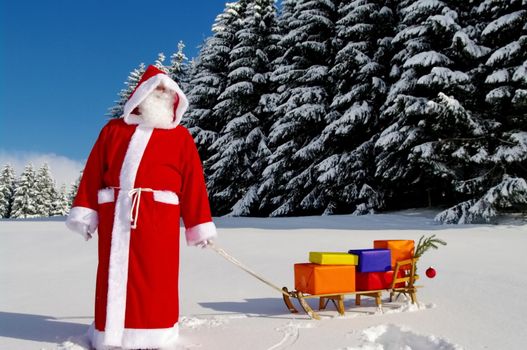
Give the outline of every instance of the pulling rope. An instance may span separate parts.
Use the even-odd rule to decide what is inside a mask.
[[[221,248],[216,246],[213,242],[209,242],[208,246],[219,254],[227,260],[240,268],[267,285],[276,290],[282,294],[289,297],[290,295],[279,287],[264,278],[260,276],[235,258],[226,252]]]

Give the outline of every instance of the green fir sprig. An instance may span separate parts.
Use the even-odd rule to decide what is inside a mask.
[[[425,237],[425,235],[421,236],[416,247],[414,257],[417,258],[421,257],[426,251],[432,248],[434,249],[438,249],[439,244],[443,245],[447,245],[447,243],[443,240],[435,237],[436,235],[434,234],[428,237]]]

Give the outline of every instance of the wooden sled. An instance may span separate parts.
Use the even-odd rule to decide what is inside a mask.
[[[397,298],[402,294],[409,294],[411,298],[412,304],[417,302],[416,291],[421,286],[417,286],[413,283],[420,277],[416,274],[416,264],[419,258],[413,258],[397,262],[394,271],[394,276],[399,276],[399,271],[403,270],[403,277],[394,278],[389,289],[347,292],[345,293],[323,294],[306,294],[300,291],[289,291],[286,286],[282,288],[283,299],[287,307],[291,313],[299,313],[293,304],[291,298],[297,299],[303,310],[313,319],[320,320],[320,316],[311,308],[305,299],[315,298],[319,298],[319,310],[325,310],[330,300],[335,306],[340,315],[345,315],[344,297],[347,295],[355,295],[355,305],[361,305],[361,297],[366,296],[375,298],[376,306],[382,310],[382,293],[386,291],[390,292],[390,303],[393,299],[393,296],[398,293]]]
[[[376,306],[382,309],[382,305],[381,296],[384,291],[390,291],[390,302],[395,293],[404,294],[410,294],[413,303],[417,303],[416,294],[416,288],[420,287],[413,284],[419,278],[416,274],[416,263],[419,258],[415,258],[397,262],[394,277],[398,274],[400,269],[404,270],[404,277],[394,278],[390,288],[385,290],[379,290],[357,291],[343,293],[323,294],[313,295],[309,294],[305,294],[300,291],[289,291],[286,287],[280,288],[256,273],[219,247],[212,242],[206,245],[215,251],[229,261],[248,273],[282,294],[284,302],[291,313],[299,313],[292,302],[292,298],[297,299],[299,303],[306,313],[313,319],[320,320],[320,316],[310,307],[306,300],[312,298],[319,298],[319,309],[324,311],[329,301],[333,301],[340,315],[345,315],[344,298],[347,295],[355,295],[355,301],[356,305],[360,305],[362,295],[375,298]],[[399,286],[395,286],[404,282],[404,287]]]

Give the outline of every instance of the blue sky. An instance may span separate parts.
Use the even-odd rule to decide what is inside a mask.
[[[7,161],[23,163],[42,154],[72,162],[78,167],[84,162],[100,130],[108,118],[104,115],[115,99],[130,71],[143,62],[147,65],[153,63],[160,51],[168,57],[177,50],[177,44],[181,39],[186,45],[186,53],[189,58],[196,56],[204,39],[211,34],[211,27],[217,14],[223,11],[225,1],[207,0],[150,2],[142,1],[104,1],[98,0],[84,1],[58,0],[36,1],[10,1],[0,0],[0,64],[1,68],[0,91],[0,167]],[[54,173],[65,171],[57,165]]]

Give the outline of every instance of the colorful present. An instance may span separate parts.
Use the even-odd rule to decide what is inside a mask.
[[[350,254],[359,255],[359,261],[357,269],[358,272],[383,272],[388,271],[392,269],[391,264],[391,253],[389,249],[361,249],[357,250],[349,250]]]
[[[394,269],[397,261],[399,261],[413,258],[414,252],[414,240],[374,240],[374,248],[381,249],[389,249],[391,252],[391,264]]]
[[[324,265],[309,263],[298,263],[294,265],[295,283],[295,289],[301,292],[311,294],[321,294],[355,292],[355,266],[351,265]]]
[[[312,263],[327,265],[358,265],[358,256],[356,255],[343,252],[309,252],[309,261]]]
[[[391,285],[393,280],[394,270],[382,272],[356,272],[356,290],[359,291],[378,290],[391,288]],[[396,287],[404,287],[404,282],[396,284]],[[399,271],[399,277],[403,277],[404,275],[403,271]]]

